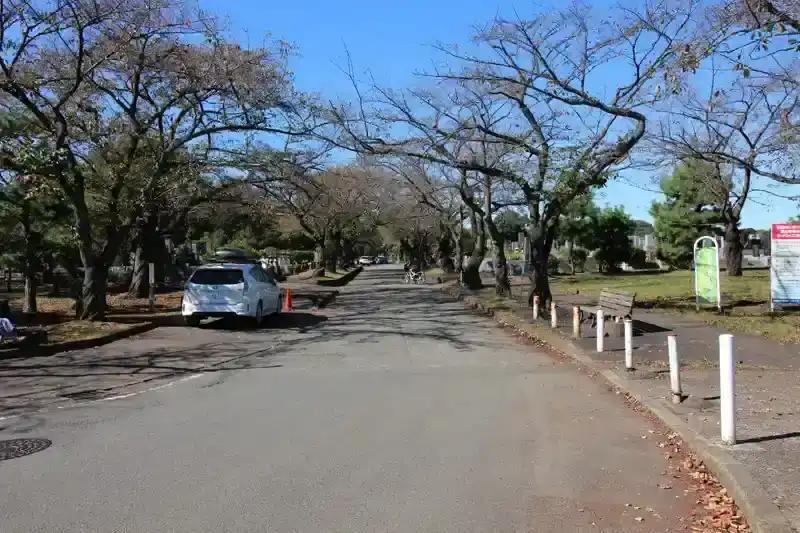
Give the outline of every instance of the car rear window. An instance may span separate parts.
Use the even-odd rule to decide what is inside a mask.
[[[234,285],[244,282],[243,272],[239,269],[197,269],[190,279],[190,283],[202,285]]]

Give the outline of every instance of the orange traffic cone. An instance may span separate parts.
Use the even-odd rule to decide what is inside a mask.
[[[286,287],[284,303],[284,307],[283,311],[292,311],[292,306],[291,289]]]

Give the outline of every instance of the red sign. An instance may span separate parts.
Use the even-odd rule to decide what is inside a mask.
[[[800,240],[800,223],[792,223],[788,224],[772,224],[772,240]]]

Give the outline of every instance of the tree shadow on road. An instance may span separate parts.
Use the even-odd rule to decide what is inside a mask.
[[[339,341],[355,345],[384,342],[388,337],[401,336],[408,340],[428,340],[446,343],[459,351],[468,351],[479,347],[494,349],[505,347],[505,339],[483,333],[489,325],[487,321],[440,292],[429,287],[397,285],[393,286],[370,286],[369,290],[341,294],[330,310],[329,320],[317,328],[309,329],[300,342],[305,346],[315,343]],[[287,345],[279,348],[282,353],[291,352],[292,346]]]

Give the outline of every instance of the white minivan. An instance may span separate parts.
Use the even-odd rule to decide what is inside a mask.
[[[186,325],[194,327],[199,325],[202,319],[220,317],[224,318],[241,317],[248,317],[261,326],[266,315],[280,313],[282,305],[282,296],[278,281],[258,263],[224,263],[203,265],[195,270],[186,284],[182,304],[182,313]]]

